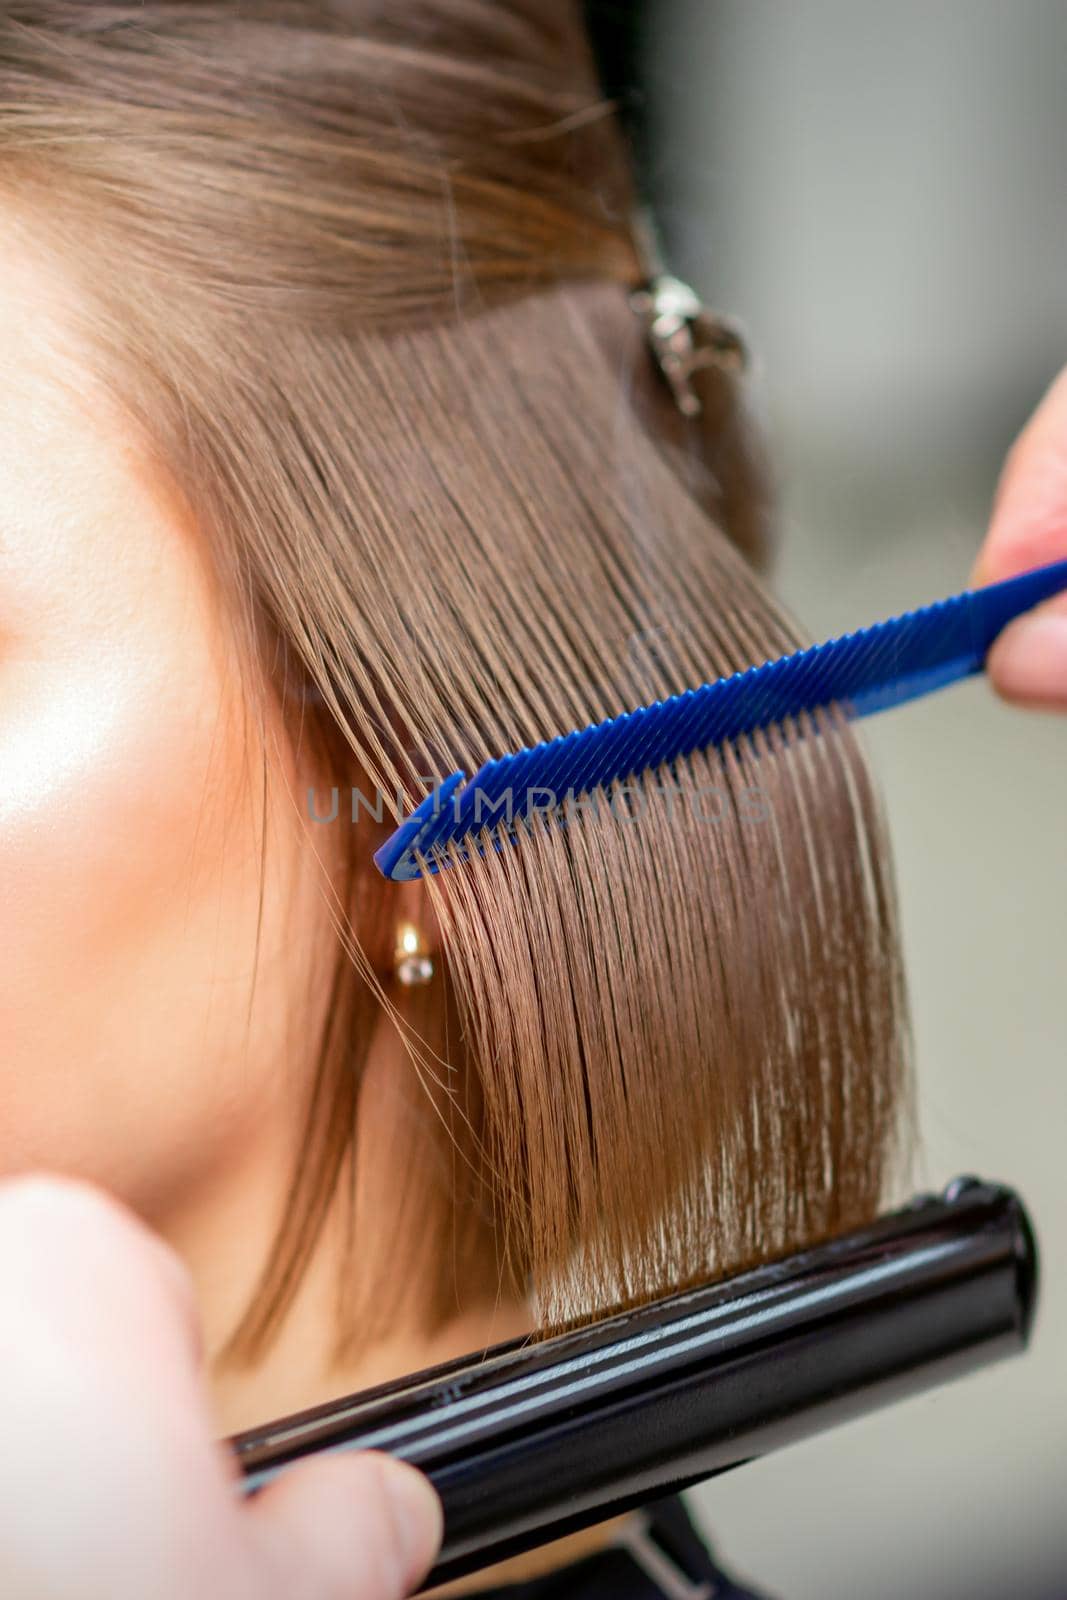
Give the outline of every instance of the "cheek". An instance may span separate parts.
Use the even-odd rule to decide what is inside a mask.
[[[0,1174],[35,1165],[95,1178],[148,1212],[261,1130],[272,1099],[289,1087],[278,1063],[307,920],[291,921],[290,883],[305,861],[281,835],[269,835],[263,867],[262,768],[255,737],[246,738],[234,665],[207,583],[198,532],[131,441],[127,421],[95,390],[61,316],[67,294],[5,234],[0,260]]]
[[[246,773],[244,741],[229,703],[195,585],[177,557],[172,570],[154,572],[152,582],[109,591],[107,607],[93,606],[35,651],[14,652],[0,668],[0,1171],[40,1165],[79,1172],[141,1202],[148,1187],[180,1181],[190,1162],[205,1160],[254,1113],[256,1084],[242,1061],[259,909],[261,820],[253,812],[255,762]]]

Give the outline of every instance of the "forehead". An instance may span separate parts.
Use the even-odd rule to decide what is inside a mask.
[[[96,378],[84,320],[93,310],[25,225],[10,227],[0,201],[0,546],[0,712],[14,662],[62,661],[84,673],[108,654],[145,657],[202,635],[207,612],[201,561],[135,443],[131,428]]]
[[[0,374],[3,378],[0,401],[6,408],[39,391],[45,380],[58,381],[66,369],[69,377],[76,347],[73,330],[77,305],[75,291],[54,251],[45,246],[43,233],[35,229],[23,209],[0,196],[0,235],[4,239],[0,257]]]
[[[91,308],[26,217],[0,199],[0,496],[0,575],[39,585],[52,582],[69,593],[75,576],[86,581],[85,557],[95,551],[94,567],[122,547],[132,557],[131,532],[136,524],[142,546],[156,520],[122,415],[96,379],[87,331]]]
[[[72,490],[98,457],[102,440],[103,396],[94,392],[89,359],[76,334],[80,306],[74,286],[65,279],[59,264],[35,237],[22,215],[0,202],[0,229],[3,239],[0,261],[0,487],[8,513],[25,496],[45,507],[66,484]]]

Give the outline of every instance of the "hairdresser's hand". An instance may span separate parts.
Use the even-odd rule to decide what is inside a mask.
[[[177,1259],[126,1211],[87,1187],[50,1179],[19,1179],[0,1184],[0,1594],[23,1600],[345,1600],[397,1600],[419,1582],[437,1549],[440,1505],[424,1477],[382,1456],[337,1457],[293,1469],[249,1502],[238,1498],[229,1454],[213,1441],[190,1288]]]
[[[1003,472],[990,525],[972,580],[977,586],[1010,577],[1027,569],[1067,557],[1067,371],[1054,384],[1011,451]],[[1010,701],[1067,710],[1067,595],[1063,595],[1010,624],[993,646],[987,669],[995,688]]]

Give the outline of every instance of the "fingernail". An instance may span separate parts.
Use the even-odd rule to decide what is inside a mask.
[[[383,1457],[382,1468],[384,1487],[391,1508],[396,1538],[408,1588],[413,1588],[427,1573],[440,1547],[443,1530],[443,1515],[440,1499],[427,1478],[414,1468],[392,1457]]]
[[[1022,618],[1010,625],[996,642],[989,658],[989,673],[999,693],[1009,699],[1040,707],[1067,709],[1067,614],[1053,613]]]

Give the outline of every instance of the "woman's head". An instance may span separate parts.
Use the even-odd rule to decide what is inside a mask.
[[[626,167],[568,4],[90,4],[26,1],[0,21],[0,207],[13,245],[4,290],[17,350],[4,450],[17,491],[11,585],[0,584],[0,745],[11,807],[0,796],[0,849],[22,887],[0,923],[19,978],[0,987],[21,1041],[3,1072],[13,1162],[59,1156],[161,1211],[266,1140],[293,1184],[244,1334],[252,1346],[283,1316],[328,1213],[350,1216],[357,1255],[342,1322],[369,1330],[387,1274],[420,1319],[440,1319],[476,1298],[532,1288],[549,1323],[743,1264],[866,1218],[878,1202],[900,1104],[902,1006],[885,852],[865,770],[850,735],[826,718],[652,775],[624,802],[403,891],[381,881],[370,863],[399,791],[407,803],[437,776],[791,647],[795,633],[710,514],[751,545],[762,514],[712,373],[702,423],[681,425],[658,392],[626,291],[637,279]],[[437,945],[435,981],[408,992],[390,976],[399,921],[420,923]],[[277,1135],[273,1106],[300,1107]]]

